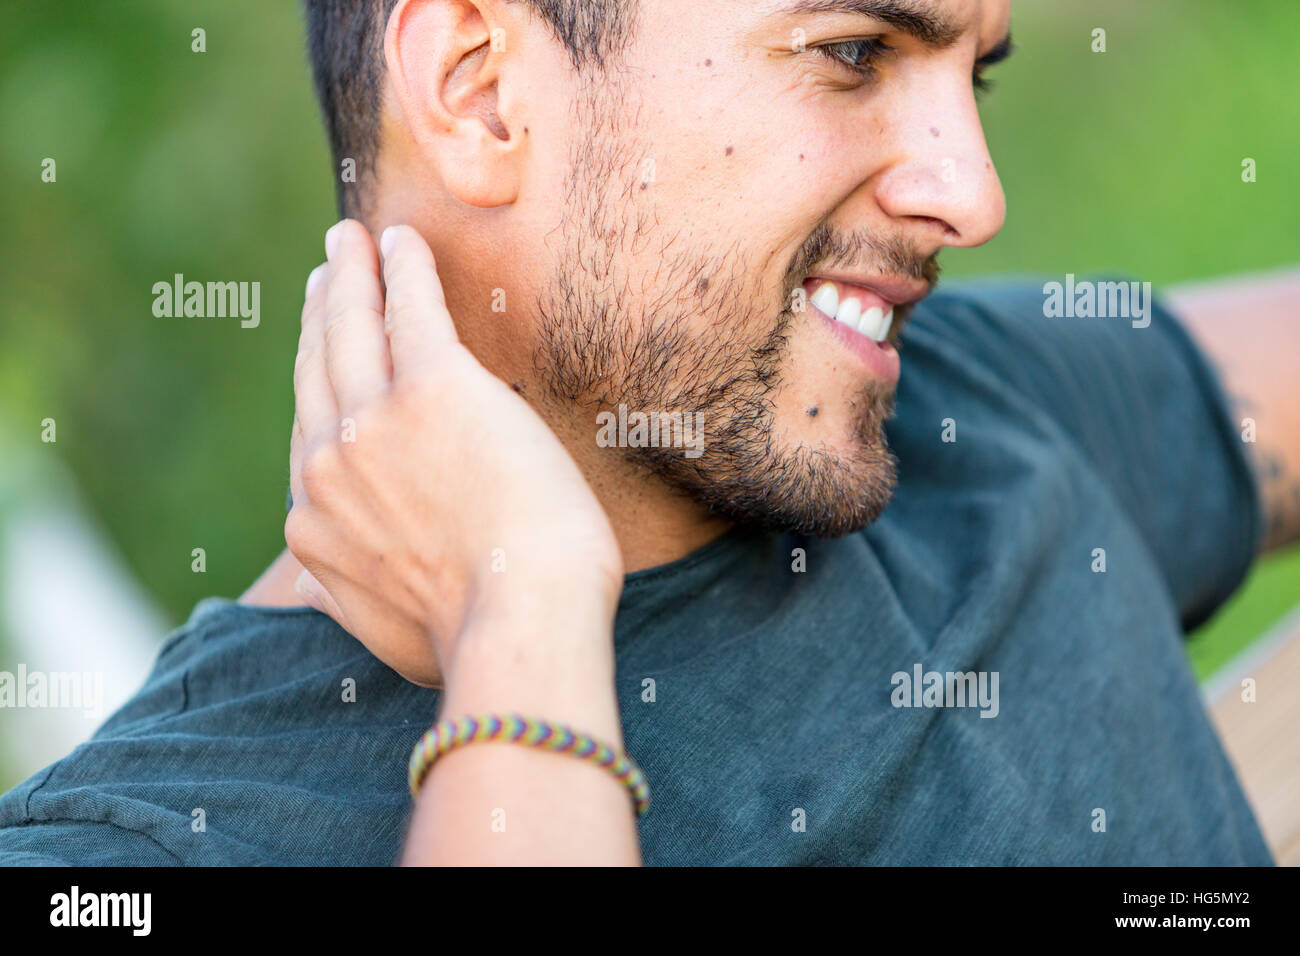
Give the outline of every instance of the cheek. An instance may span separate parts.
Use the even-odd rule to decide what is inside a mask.
[[[701,92],[681,91],[672,103],[659,100],[646,104],[643,113],[649,120],[636,126],[640,151],[656,178],[644,190],[638,182],[637,191],[644,197],[647,191],[654,196],[662,219],[667,209],[693,223],[706,223],[734,240],[738,229],[748,231],[788,223],[808,203],[800,194],[820,191],[811,185],[824,175],[817,170],[831,153],[824,135],[812,136],[797,123],[798,110],[774,115],[771,109],[757,107],[764,97],[750,88],[723,85],[722,78],[701,77]]]
[[[777,310],[787,305],[781,283],[794,256],[802,250],[818,226],[832,217],[862,183],[845,152],[834,144],[844,137],[825,124],[802,128],[793,120],[754,122],[757,135],[747,135],[735,121],[698,125],[679,117],[654,133],[656,144],[674,144],[676,149],[651,145],[647,150],[655,180],[636,183],[630,195],[645,221],[653,222],[658,239],[646,246],[658,251],[669,238],[678,237],[675,249],[691,248],[716,257],[720,265],[732,266],[743,258],[744,280],[750,288],[748,308],[762,314],[768,330]]]

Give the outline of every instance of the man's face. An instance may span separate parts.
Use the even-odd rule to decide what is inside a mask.
[[[724,518],[817,536],[848,533],[876,519],[893,489],[894,465],[882,435],[899,373],[898,336],[910,304],[925,294],[938,275],[934,257],[942,246],[973,246],[992,238],[1004,219],[1004,198],[983,139],[971,80],[977,61],[998,48],[1009,30],[1009,0],[725,0],[641,0],[633,45],[579,97],[568,180],[546,243],[554,269],[536,297],[541,342],[535,362],[550,407],[580,416],[594,437],[602,410],[681,415],[704,424],[702,451],[679,447],[609,449],[634,460]]]

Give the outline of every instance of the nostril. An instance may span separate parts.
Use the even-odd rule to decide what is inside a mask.
[[[946,238],[960,238],[960,233],[946,221],[935,217],[925,216],[913,216],[912,218],[917,221],[932,224],[940,228],[944,233]]]

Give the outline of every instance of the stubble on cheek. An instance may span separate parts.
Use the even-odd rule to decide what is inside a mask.
[[[556,263],[551,279],[536,299],[539,344],[535,364],[549,400],[559,406],[598,410],[622,403],[647,409],[701,411],[734,396],[734,389],[744,380],[767,382],[775,375],[780,317],[751,314],[759,292],[739,238],[717,249],[707,247],[676,219],[659,215],[653,147],[624,132],[619,118],[627,115],[626,103],[621,110],[606,109],[598,123],[588,115],[585,135],[577,141],[564,191],[565,216],[547,238]],[[582,114],[600,113],[604,92],[576,110]]]
[[[788,353],[793,335],[805,349],[811,336],[795,335],[807,316],[794,313],[792,293],[819,247],[814,242],[793,258],[778,290],[762,286],[766,271],[750,261],[740,236],[715,249],[661,224],[650,188],[642,190],[644,145],[609,125],[578,143],[565,190],[566,216],[549,238],[557,261],[552,279],[536,298],[539,336],[535,362],[544,404],[596,437],[596,415],[622,406],[633,411],[688,415],[704,423],[704,439],[694,458],[675,447],[625,447],[614,452],[729,520],[812,534],[844,534],[875,518],[888,499],[894,482],[893,460],[884,444],[882,425],[890,410],[891,393],[878,383],[788,386],[814,361]],[[801,421],[803,401],[825,404],[825,414]]]

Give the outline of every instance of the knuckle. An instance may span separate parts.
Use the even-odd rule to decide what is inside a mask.
[[[346,356],[354,350],[349,343],[364,339],[364,333],[368,333],[367,323],[377,324],[382,330],[384,322],[384,314],[367,305],[342,309],[330,316],[323,328],[322,341],[327,362]]]
[[[417,420],[421,420],[430,413],[431,409],[440,404],[442,386],[435,377],[422,375],[413,375],[395,381],[391,387],[391,400],[399,417],[415,416]]]
[[[284,530],[286,544],[291,552],[301,561],[303,557],[310,554],[314,535],[314,524],[307,514],[307,510],[303,505],[296,504],[286,518]]]
[[[310,346],[299,350],[295,359],[293,374],[293,381],[295,393],[300,393],[306,381],[307,369],[318,359],[319,349]]]
[[[386,301],[391,305],[393,299],[403,293],[411,283],[413,270],[410,259],[400,242],[394,249],[392,256],[385,262],[384,276],[386,291]]]
[[[307,448],[303,456],[299,477],[309,498],[317,501],[326,499],[332,484],[337,478],[341,463],[341,455],[333,441],[317,442]]]
[[[341,339],[346,336],[346,316],[340,315],[331,317],[324,326],[323,335],[324,351],[327,356],[335,354],[341,345]]]
[[[419,308],[414,300],[402,295],[390,295],[386,305],[386,326],[409,326],[420,319]]]
[[[320,308],[319,304],[328,293],[328,282],[327,273],[318,271],[325,268],[321,266],[309,278],[309,282],[319,274],[321,278],[315,281],[325,284],[326,288],[323,290],[318,288],[313,290],[312,297],[307,298],[301,313],[300,327],[304,332],[319,318]]]
[[[358,445],[368,446],[385,425],[382,402],[367,399],[340,421],[340,454],[347,454],[355,460]]]
[[[304,332],[319,319],[324,303],[328,296],[329,282],[329,275],[327,267],[323,265],[318,267],[309,275],[308,286],[312,290],[308,294],[301,312],[300,327]]]

